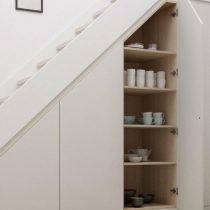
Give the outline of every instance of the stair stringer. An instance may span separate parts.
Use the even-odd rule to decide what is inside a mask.
[[[2,132],[0,132],[0,155],[2,155],[31,127],[43,116],[77,84],[117,46],[131,35],[167,1],[163,0],[140,0],[121,0],[106,12],[106,15],[102,16],[98,19],[81,34],[57,56],[53,59],[38,73],[28,82],[22,87],[0,107],[0,128]],[[102,38],[105,33],[106,35],[102,42]]]

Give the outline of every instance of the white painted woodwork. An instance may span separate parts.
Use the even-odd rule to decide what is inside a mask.
[[[36,210],[40,209],[49,210],[59,210],[59,105],[56,105],[53,109],[30,130],[3,156],[0,159],[0,209],[5,210]]]
[[[94,13],[93,16],[95,18],[99,16],[105,12],[109,7],[110,6],[106,7]]]
[[[3,98],[0,99],[0,104],[1,104],[7,100],[9,98],[7,97]]]
[[[63,99],[60,104],[60,114],[61,131],[60,146],[61,150],[60,169],[60,176],[61,180],[60,185],[60,194],[61,210],[77,209],[96,210],[99,208],[102,210],[110,210],[123,209],[123,58],[123,43],[122,43]],[[107,202],[101,203],[102,199]]]
[[[92,22],[91,20],[91,22],[84,25],[75,30],[75,33],[78,34],[80,33],[88,27]]]
[[[67,46],[71,41],[71,40],[66,42],[62,44],[61,44],[56,47],[57,50],[61,50]]]
[[[22,85],[28,81],[31,77],[26,77],[28,78],[25,78],[21,80],[17,81],[17,85],[21,86]]]
[[[0,132],[0,149],[4,146],[30,122],[65,89],[73,83],[76,78],[78,82],[86,74],[85,70],[90,71],[105,57],[110,50],[122,41],[123,41],[128,34],[128,29],[133,31],[142,24],[159,8],[163,5],[165,1],[150,0],[150,1],[145,0],[141,1],[137,0],[122,0],[116,2],[106,13],[106,14],[95,20],[94,24],[92,24],[70,44],[56,56],[32,78],[10,98],[0,106],[0,129],[4,132]],[[105,33],[106,37],[102,39]]]
[[[206,206],[205,205],[204,210],[210,210],[210,206]]]
[[[40,68],[47,64],[52,58],[48,58],[50,59],[47,59],[43,61],[38,63],[37,66],[39,68]]]
[[[179,191],[177,208],[180,210],[196,210],[203,209],[203,134],[203,79],[202,50],[202,26],[193,11],[188,1],[179,1],[178,4],[179,11],[178,24],[178,68],[179,70],[177,94],[178,98],[178,126],[179,130],[177,150],[177,173],[178,177],[177,180]]]

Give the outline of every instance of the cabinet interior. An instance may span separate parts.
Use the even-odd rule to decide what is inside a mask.
[[[124,116],[135,116],[142,119],[142,112],[163,112],[165,115],[166,125],[170,125],[176,127],[177,105],[177,76],[170,73],[177,69],[176,50],[177,45],[176,40],[176,30],[177,18],[170,15],[176,10],[177,6],[173,3],[166,3],[131,36],[124,42],[139,42],[144,44],[144,50],[125,47],[124,69],[137,69],[154,70],[155,72],[162,71],[166,71],[166,89],[173,89],[174,91],[155,94],[156,89],[151,93],[146,93],[140,88],[134,92],[131,87],[129,92],[124,92]],[[152,204],[148,205],[144,205],[141,209],[158,209],[160,204],[162,209],[167,208],[174,208],[177,204],[177,195],[171,192],[170,190],[177,187],[176,180],[176,140],[177,136],[172,134],[170,128],[152,128],[151,126],[142,128],[137,126],[137,122],[132,127],[124,129],[124,154],[127,154],[129,149],[135,149],[140,146],[145,149],[153,149],[150,157],[151,163],[147,165],[124,165],[124,189],[136,189],[136,197],[139,194],[154,194],[155,198]],[[158,50],[153,52],[146,50],[151,43],[157,44]],[[175,164],[163,165],[153,165],[152,162],[172,162]],[[133,209],[133,206],[125,206],[125,209]]]

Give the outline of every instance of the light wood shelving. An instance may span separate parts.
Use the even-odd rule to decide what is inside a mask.
[[[124,86],[124,91],[125,95],[145,95],[158,94],[172,92],[176,92],[176,89],[168,88],[152,88],[142,87],[144,88],[134,87]]]
[[[149,162],[144,162],[134,163],[126,162],[125,161],[124,166],[145,166],[160,165],[176,165],[176,163],[174,162],[156,162],[153,161]]]
[[[140,129],[173,129],[177,127],[173,125],[139,125],[133,124],[135,125],[124,125],[124,128]]]
[[[131,206],[126,206],[125,205],[124,210],[132,210],[136,209],[139,210],[137,209],[142,210],[146,210],[161,209],[166,209],[175,208],[175,206],[171,205],[167,205],[161,204],[154,203],[150,204],[146,204],[144,205],[140,208],[135,208]]]
[[[174,55],[176,55],[176,53],[175,52],[163,51],[156,50],[138,49],[134,48],[124,47],[124,51],[125,61],[130,62],[145,62],[149,61],[166,57]]]

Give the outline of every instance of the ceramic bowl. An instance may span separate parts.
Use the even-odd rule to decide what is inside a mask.
[[[144,118],[138,118],[136,119],[139,124],[144,124],[143,119]]]
[[[129,162],[141,162],[142,158],[143,157],[128,157]]]
[[[131,199],[131,197],[134,197],[136,193],[136,190],[132,189],[125,189],[124,192],[124,204],[127,205],[130,203]]]
[[[144,198],[140,197],[131,197],[131,205],[136,208],[138,208],[142,207],[142,206],[144,203]]]
[[[139,157],[139,154],[124,154],[124,162],[129,162],[128,158],[131,157]]]
[[[124,124],[133,124],[135,121],[136,117],[134,116],[125,116],[124,119]]]
[[[146,204],[150,204],[154,199],[154,194],[139,194],[138,197],[140,197],[144,198],[144,203]]]

